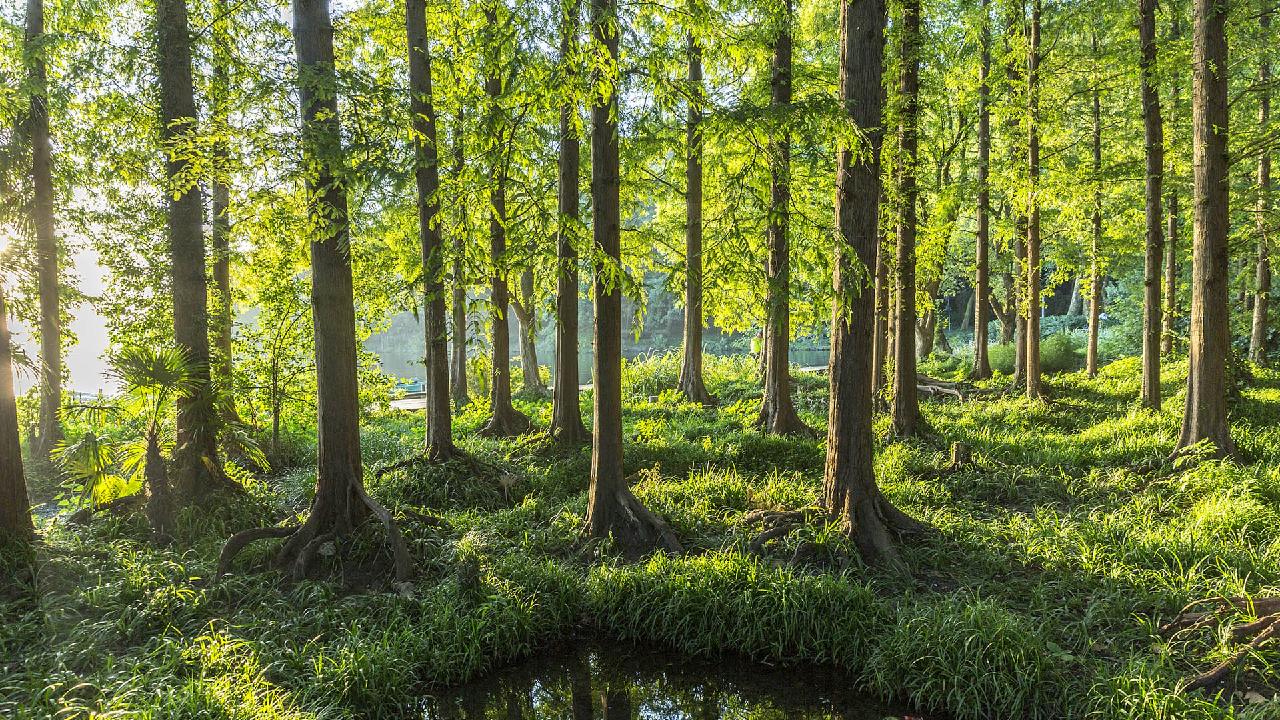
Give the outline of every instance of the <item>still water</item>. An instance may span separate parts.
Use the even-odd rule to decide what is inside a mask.
[[[542,656],[424,700],[424,720],[923,720],[918,716],[847,691],[848,679],[832,670],[810,667],[780,669],[734,660],[700,661],[661,651],[620,646],[585,645]]]

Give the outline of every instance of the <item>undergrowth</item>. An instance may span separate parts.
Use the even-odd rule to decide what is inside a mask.
[[[369,489],[399,516],[420,574],[411,588],[370,581],[386,552],[376,527],[365,528],[324,565],[325,579],[290,585],[260,566],[270,555],[266,544],[244,554],[231,578],[209,583],[221,542],[234,530],[267,521],[285,522],[307,506],[313,476],[307,468],[287,469],[255,483],[249,497],[225,508],[187,513],[178,544],[155,549],[140,517],[104,517],[85,528],[46,519],[32,573],[0,594],[0,715],[16,717],[265,718],[393,717],[410,712],[422,692],[470,678],[581,632],[668,646],[694,656],[734,652],[772,663],[815,662],[837,665],[862,691],[956,718],[1260,718],[1280,716],[1276,694],[1280,649],[1263,647],[1223,690],[1187,693],[1179,683],[1235,650],[1225,630],[1164,639],[1157,629],[1189,602],[1205,597],[1280,595],[1280,373],[1259,370],[1232,410],[1239,459],[1139,471],[1171,451],[1177,434],[1185,364],[1167,366],[1164,412],[1136,409],[1138,365],[1118,360],[1091,381],[1078,372],[1051,379],[1048,403],[1003,396],[925,405],[936,438],[880,447],[877,471],[887,496],[933,529],[903,548],[906,572],[867,569],[839,533],[815,525],[767,547],[762,558],[747,553],[751,533],[740,518],[754,508],[798,508],[818,501],[824,453],[821,440],[770,438],[751,430],[760,391],[751,360],[707,360],[707,380],[717,408],[682,403],[673,392],[679,361],[666,355],[627,364],[626,463],[638,497],[669,520],[690,553],[625,565],[608,547],[587,548],[580,541],[590,450],[552,451],[538,436],[503,442],[475,438],[486,411],[480,402],[457,417],[457,440],[480,463],[411,464],[387,473],[376,471],[418,451],[422,418],[404,412],[369,416],[364,434]],[[825,380],[818,375],[798,375],[795,394],[804,420],[817,428],[825,423]],[[944,472],[953,441],[973,448],[974,464]],[[545,400],[519,399],[520,407],[544,427],[550,412]],[[799,542],[816,548],[808,565],[788,564]]]

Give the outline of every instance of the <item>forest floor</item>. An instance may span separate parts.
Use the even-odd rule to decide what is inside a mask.
[[[1187,693],[1180,684],[1238,651],[1229,622],[1252,620],[1248,607],[1223,624],[1165,636],[1159,628],[1196,599],[1280,596],[1280,373],[1259,370],[1232,410],[1238,460],[1162,464],[1177,439],[1185,364],[1166,365],[1165,411],[1136,410],[1137,362],[1120,360],[1092,381],[1077,373],[1051,378],[1047,404],[1004,395],[925,403],[925,414],[936,435],[923,441],[885,443],[878,452],[878,476],[888,497],[932,528],[903,547],[905,570],[868,570],[840,533],[814,524],[752,554],[747,550],[759,529],[742,522],[749,510],[813,506],[822,490],[823,441],[772,438],[753,431],[759,388],[749,360],[709,360],[706,380],[720,404],[712,410],[680,402],[672,390],[679,364],[670,357],[630,364],[626,378],[626,463],[638,497],[672,524],[687,552],[627,565],[609,548],[580,542],[590,451],[552,452],[540,435],[506,442],[475,438],[485,409],[472,406],[455,423],[460,445],[486,464],[411,465],[381,475],[376,470],[415,454],[422,440],[419,415],[391,412],[368,419],[364,437],[370,490],[399,516],[420,574],[411,587],[370,582],[389,561],[378,528],[368,527],[322,564],[327,578],[290,585],[254,566],[268,557],[272,543],[261,543],[241,557],[231,578],[209,583],[220,545],[231,532],[263,521],[280,523],[306,507],[312,476],[305,466],[253,482],[250,499],[229,508],[188,513],[185,534],[173,548],[152,548],[141,517],[101,518],[87,528],[45,522],[35,592],[0,596],[0,716],[87,716],[95,712],[154,718],[277,718],[396,717],[426,690],[470,678],[579,632],[653,643],[689,654],[742,653],[770,662],[811,661],[837,665],[863,691],[955,718],[1280,718],[1280,642],[1251,651],[1225,685]],[[801,374],[796,380],[800,414],[816,428],[825,425],[825,378]],[[526,397],[517,403],[545,428],[550,404]],[[953,441],[973,448],[973,464],[948,468]]]

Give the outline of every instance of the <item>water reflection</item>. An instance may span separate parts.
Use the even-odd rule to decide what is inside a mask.
[[[424,700],[424,720],[882,720],[889,718],[912,720],[915,716],[847,691],[848,678],[822,668],[775,669],[738,661],[698,661],[659,651],[589,645],[544,656]]]

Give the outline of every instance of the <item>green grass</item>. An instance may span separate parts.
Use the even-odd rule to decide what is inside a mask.
[[[934,528],[903,548],[907,573],[867,569],[842,535],[815,525],[771,546],[763,559],[745,554],[752,533],[739,520],[750,509],[804,506],[821,494],[822,441],[770,439],[751,430],[758,390],[751,361],[708,359],[708,385],[720,402],[714,410],[681,402],[671,393],[679,364],[670,355],[631,363],[627,368],[626,461],[638,497],[669,519],[690,553],[625,565],[608,547],[587,549],[579,542],[590,452],[554,453],[534,438],[499,443],[473,437],[486,409],[474,405],[457,418],[458,442],[492,467],[415,465],[370,481],[371,490],[398,514],[421,574],[410,589],[371,581],[388,563],[377,527],[363,528],[327,569],[327,580],[287,586],[273,573],[252,571],[271,549],[257,546],[241,558],[238,574],[213,587],[207,583],[221,542],[231,531],[305,509],[312,477],[307,469],[287,470],[256,485],[250,499],[219,511],[188,514],[180,549],[153,549],[141,518],[105,519],[86,529],[45,524],[33,592],[0,592],[0,715],[19,717],[284,718],[386,717],[402,711],[424,690],[470,678],[578,632],[663,644],[697,656],[733,651],[775,663],[814,661],[838,665],[864,691],[958,718],[1260,718],[1280,716],[1280,702],[1245,704],[1242,692],[1279,685],[1280,647],[1263,648],[1236,679],[1241,694],[1183,693],[1178,683],[1234,651],[1222,633],[1206,632],[1169,643],[1155,629],[1191,600],[1218,595],[1280,595],[1280,373],[1260,370],[1232,411],[1240,458],[1140,474],[1129,468],[1169,454],[1178,428],[1185,363],[1166,366],[1165,411],[1137,410],[1137,363],[1119,360],[1091,381],[1079,373],[1052,377],[1048,404],[1007,397],[925,406],[935,439],[881,446],[876,465],[887,496]],[[411,455],[420,446],[420,417],[392,413],[369,418],[363,442],[371,468]],[[806,422],[822,427],[826,400],[822,377],[797,377],[797,403]],[[959,472],[939,474],[952,441],[973,447],[976,464]],[[800,542],[813,543],[819,564],[792,568],[787,562]],[[545,426],[547,403],[520,399],[520,407]],[[424,514],[444,517],[445,528],[423,521]],[[515,478],[505,493],[497,477]]]

